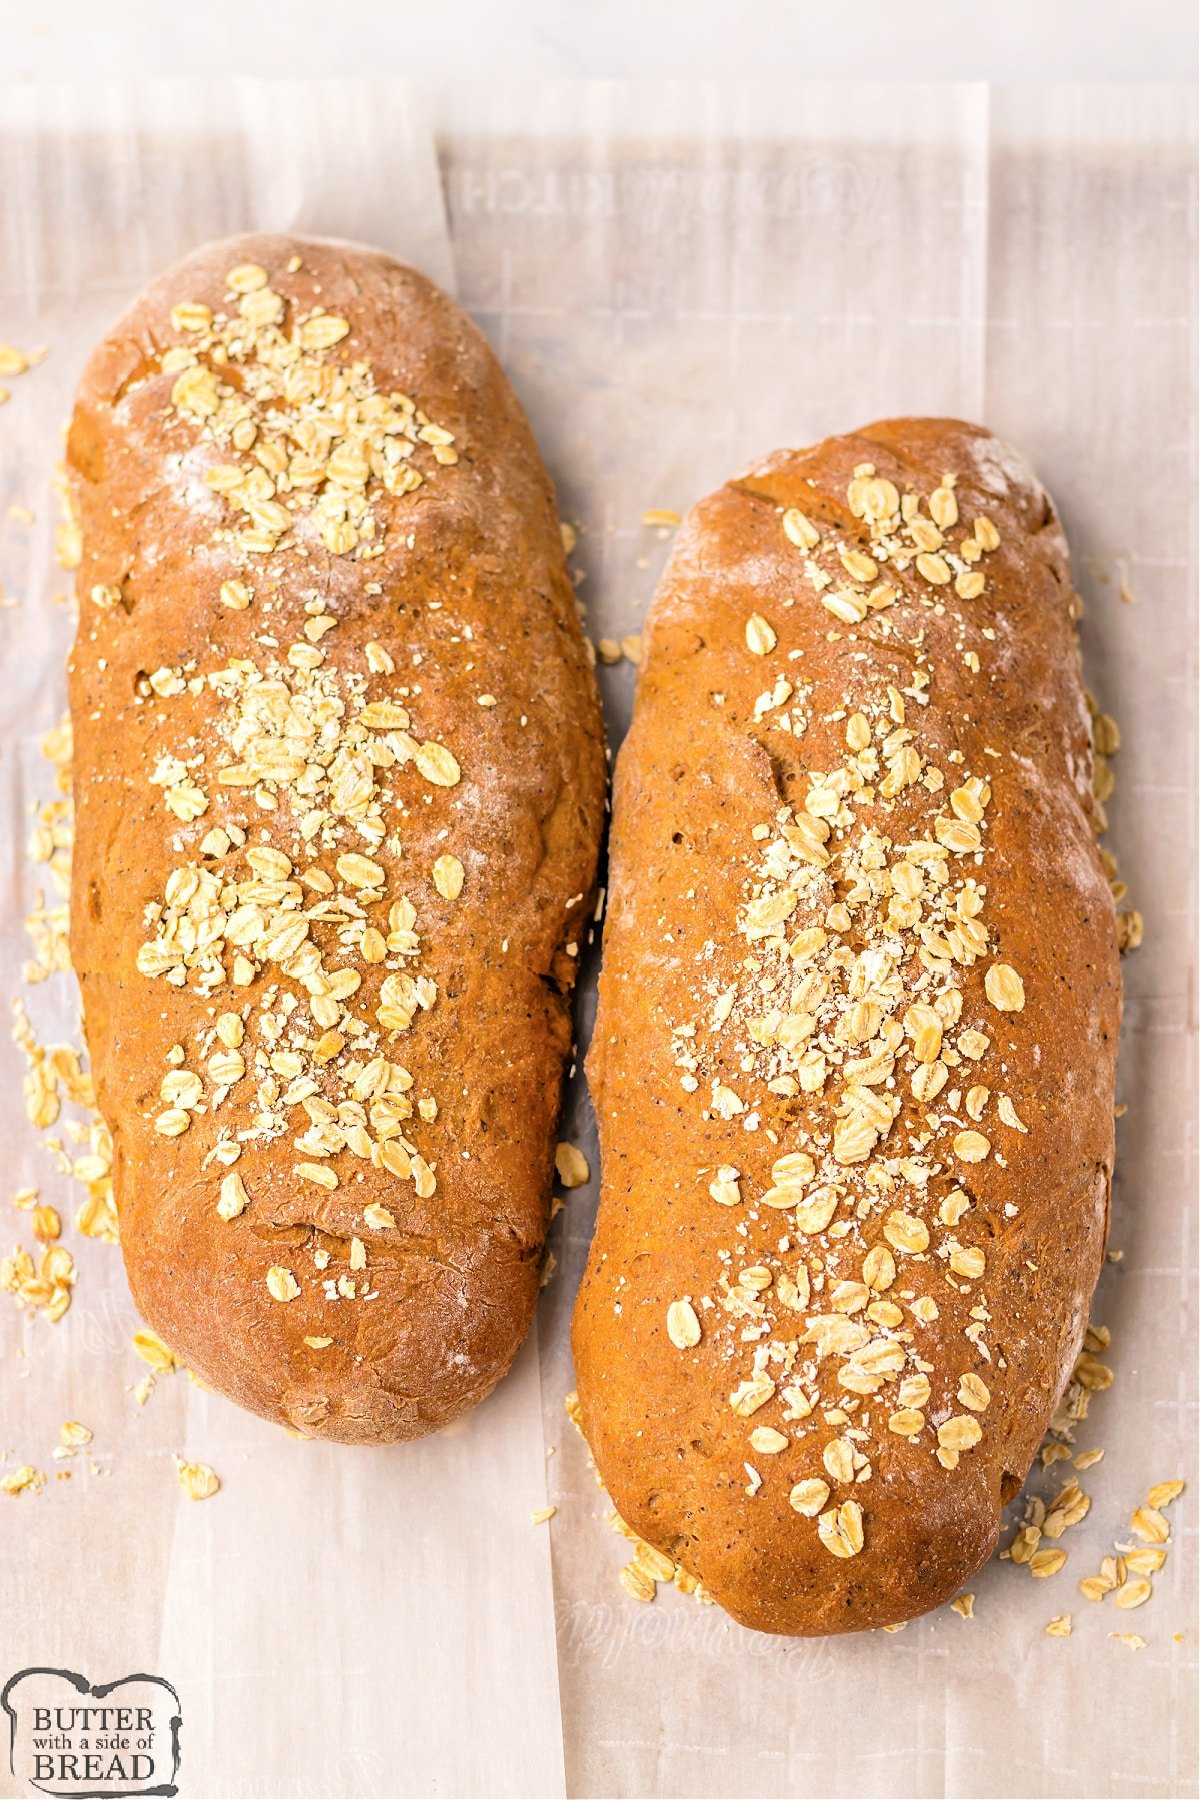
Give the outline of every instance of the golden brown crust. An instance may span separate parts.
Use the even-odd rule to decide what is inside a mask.
[[[1103,1254],[1113,1143],[1112,1103],[1121,995],[1114,912],[1093,835],[1090,744],[1065,543],[1049,499],[1019,459],[981,430],[951,421],[900,419],[769,460],[701,503],[685,522],[650,612],[632,730],[618,760],[600,1007],[588,1066],[602,1146],[603,1200],[573,1330],[583,1424],[603,1479],[628,1525],[679,1560],[741,1623],[778,1633],[828,1633],[901,1621],[947,1600],[995,1548],[1001,1507],[1025,1476],[1076,1354]]]
[[[83,531],[79,630],[70,670],[78,817],[71,933],[100,1105],[111,1127],[122,1245],[135,1298],[151,1324],[206,1381],[250,1408],[307,1433],[366,1443],[414,1437],[477,1404],[508,1367],[531,1321],[545,1229],[576,944],[584,927],[604,809],[603,732],[548,481],[517,401],[477,329],[442,292],[378,252],[337,243],[256,237],[207,246],[147,289],[94,354],[80,389],[67,454]]]

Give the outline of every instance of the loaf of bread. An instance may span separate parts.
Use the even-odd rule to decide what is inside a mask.
[[[682,527],[647,621],[633,727],[618,762],[599,1014],[589,1065],[604,1178],[599,1220],[573,1327],[582,1423],[601,1475],[626,1523],[678,1562],[743,1624],[783,1634],[831,1633],[901,1622],[950,1598],[996,1547],[1001,1507],[1018,1492],[1074,1364],[1103,1255],[1113,1150],[1114,1071],[1121,1004],[1114,908],[1094,838],[1091,747],[1066,546],[1051,502],[1023,461],[984,431],[951,421],[900,419],[770,459],[699,504]]]
[[[98,348],[85,373],[69,434],[68,465],[82,531],[78,634],[70,669],[77,823],[71,935],[99,1104],[112,1130],[120,1234],[134,1298],[152,1327],[211,1387],[301,1433],[360,1443],[409,1439],[457,1417],[491,1390],[525,1337],[537,1292],[577,952],[586,929],[606,792],[601,720],[549,483],[518,402],[478,331],[427,279],[372,250],[330,242],[256,236],[208,246],[151,285]]]

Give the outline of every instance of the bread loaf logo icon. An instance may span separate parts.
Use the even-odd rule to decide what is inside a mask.
[[[170,1683],[157,1676],[136,1673],[99,1686],[69,1670],[34,1666],[12,1675],[0,1693],[0,1706],[8,1716],[10,1733],[10,1769],[15,1779],[33,1792],[73,1800],[118,1800],[125,1796],[175,1796],[180,1757],[179,1740],[181,1721],[178,1695]]]

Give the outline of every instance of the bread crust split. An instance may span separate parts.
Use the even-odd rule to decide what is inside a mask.
[[[602,725],[549,483],[520,407],[478,330],[431,282],[372,249],[332,242],[255,235],[205,247],[143,292],[90,359],[67,442],[70,479],[82,531],[78,634],[70,665],[76,816],[71,935],[99,1104],[111,1128],[121,1238],[134,1299],[152,1326],[211,1387],[301,1433],[360,1443],[415,1438],[478,1404],[508,1367],[532,1319],[545,1231],[577,949],[588,918],[606,789]]]
[[[1051,501],[1022,460],[983,430],[953,420],[898,419],[768,459],[699,504],[682,526],[646,623],[633,726],[618,758],[599,1013],[588,1065],[603,1154],[602,1206],[572,1329],[583,1426],[602,1478],[627,1525],[680,1563],[742,1624],[781,1634],[822,1634],[900,1623],[949,1599],[996,1548],[1002,1505],[1018,1492],[1074,1364],[1103,1257],[1113,1152],[1113,1096],[1121,997],[1115,912],[1093,833],[1092,755],[1066,546]]]

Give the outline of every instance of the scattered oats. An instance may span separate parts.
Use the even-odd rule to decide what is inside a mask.
[[[1157,1510],[1171,1503],[1185,1491],[1185,1482],[1181,1480],[1172,1480],[1159,1483],[1151,1487],[1147,1496],[1147,1504],[1149,1508]]]
[[[987,1159],[991,1148],[988,1138],[983,1134],[969,1130],[957,1133],[953,1142],[954,1153],[961,1160],[968,1163],[977,1163]]]
[[[971,1619],[974,1615],[974,1594],[966,1591],[951,1602],[951,1609],[964,1619]]]
[[[219,1491],[221,1484],[219,1478],[210,1466],[201,1462],[188,1462],[179,1456],[175,1457],[179,1483],[188,1500],[199,1501],[212,1497]]]
[[[845,740],[848,748],[856,752],[862,751],[868,748],[871,742],[871,730],[869,722],[862,712],[853,712],[847,721],[845,733]]]
[[[672,1557],[656,1549],[644,1540],[637,1538],[635,1534],[631,1534],[631,1539],[636,1545],[635,1561],[646,1576],[655,1581],[672,1581],[678,1572],[678,1566]]]
[[[345,319],[332,315],[320,313],[313,315],[302,324],[300,333],[301,341],[305,348],[313,350],[324,350],[338,343],[348,335],[350,327]]]
[[[854,1556],[862,1550],[864,1541],[862,1509],[856,1501],[848,1500],[820,1515],[818,1522],[818,1534],[826,1549],[837,1558],[845,1559]]]
[[[681,515],[673,509],[659,508],[651,508],[643,511],[640,522],[645,526],[672,529],[678,526],[681,522]]]
[[[173,330],[194,333],[206,332],[212,326],[213,316],[211,309],[206,304],[195,302],[180,302],[172,306],[170,313],[170,322]]]
[[[24,1492],[39,1493],[45,1485],[46,1476],[32,1466],[25,1464],[11,1471],[0,1479],[0,1490],[15,1496]]]
[[[238,1217],[250,1203],[250,1197],[239,1174],[232,1172],[223,1177],[220,1186],[220,1194],[217,1207],[218,1215],[224,1220],[229,1221]]]
[[[281,1303],[287,1303],[300,1296],[301,1289],[293,1273],[283,1266],[274,1265],[267,1272],[266,1285],[272,1298]]]
[[[183,1366],[175,1355],[157,1334],[144,1327],[134,1333],[132,1341],[133,1347],[140,1358],[156,1373],[170,1373]]]
[[[925,1426],[925,1416],[921,1411],[911,1408],[905,1408],[890,1415],[887,1422],[890,1431],[901,1437],[916,1437]]]
[[[884,1224],[884,1235],[890,1245],[903,1254],[920,1254],[927,1250],[930,1241],[928,1228],[923,1221],[915,1215],[896,1209],[889,1214]]]
[[[181,1108],[169,1108],[155,1118],[155,1131],[162,1136],[169,1137],[180,1136],[188,1130],[191,1124],[189,1113]]]
[[[756,655],[762,656],[768,654],[776,647],[777,637],[773,627],[759,614],[755,613],[746,621],[745,638],[748,648]]]
[[[1170,1532],[1168,1521],[1161,1511],[1151,1506],[1145,1506],[1135,1510],[1131,1518],[1131,1527],[1134,1533],[1143,1543],[1160,1544],[1168,1541]]]
[[[532,1523],[536,1525],[546,1523],[556,1515],[557,1509],[556,1505],[547,1505],[547,1506],[533,1510],[531,1514]]]
[[[1120,732],[1116,721],[1109,714],[1097,713],[1092,720],[1094,747],[1098,753],[1107,756],[1115,755],[1120,749]]]
[[[42,1249],[37,1265],[26,1250],[19,1248],[0,1261],[0,1291],[11,1292],[18,1307],[40,1313],[49,1323],[57,1323],[70,1307],[76,1275],[72,1254],[61,1244],[51,1242]]]
[[[380,864],[360,853],[351,852],[339,855],[336,860],[337,872],[344,882],[357,890],[371,889],[381,886],[385,879],[385,871]]]
[[[560,1141],[555,1150],[555,1166],[559,1181],[566,1189],[574,1189],[587,1183],[590,1178],[590,1168],[586,1157],[575,1145]]]
[[[442,745],[427,741],[418,747],[414,759],[420,772],[434,785],[448,787],[456,785],[460,778],[460,767],[452,753]]]
[[[937,1434],[939,1445],[944,1449],[957,1452],[971,1450],[981,1439],[982,1431],[977,1419],[966,1414],[953,1416],[939,1426]]]
[[[643,1573],[635,1561],[627,1564],[620,1570],[618,1577],[620,1584],[631,1597],[642,1602],[649,1602],[654,1599],[656,1591],[655,1581]]]
[[[932,492],[929,498],[929,511],[935,525],[944,532],[952,528],[958,521],[958,509],[957,500],[952,487],[940,486]]]
[[[854,1477],[854,1453],[851,1444],[843,1439],[833,1439],[825,1445],[822,1455],[822,1459],[827,1472],[833,1481],[844,1483],[852,1481]]]
[[[770,1400],[775,1391],[775,1384],[771,1377],[762,1372],[742,1382],[728,1398],[733,1411],[741,1417],[749,1417]]]
[[[266,270],[257,264],[247,263],[237,265],[226,274],[226,285],[228,290],[237,295],[245,295],[267,287],[269,278]]]
[[[985,976],[985,989],[988,999],[997,1010],[1010,1012],[1021,1011],[1025,1004],[1025,994],[1022,979],[1011,966],[1003,963],[994,963],[989,966]]]
[[[335,1190],[339,1184],[339,1178],[336,1172],[326,1164],[316,1163],[306,1161],[293,1165],[293,1172],[304,1179],[329,1191]]]
[[[785,535],[796,547],[807,550],[815,548],[820,543],[820,534],[803,512],[796,508],[789,508],[783,513],[782,524]]]
[[[374,701],[362,708],[358,715],[358,722],[368,730],[375,731],[406,730],[410,722],[410,716],[406,708],[396,703],[387,701]]]
[[[1052,1617],[1045,1627],[1045,1635],[1058,1638],[1070,1637],[1072,1629],[1072,1617],[1069,1613]]]
[[[828,1500],[831,1491],[829,1485],[819,1478],[810,1478],[794,1484],[789,1495],[789,1505],[798,1513],[806,1517],[815,1517]]]
[[[717,1178],[709,1184],[708,1191],[711,1197],[719,1204],[726,1206],[740,1205],[741,1197],[739,1181],[739,1171],[732,1166],[722,1165],[718,1170]]]
[[[958,1398],[960,1404],[976,1412],[984,1412],[989,1405],[991,1396],[988,1388],[978,1375],[972,1372],[962,1374],[958,1389]]]
[[[1041,1550],[1035,1552],[1028,1562],[1031,1575],[1037,1578],[1046,1578],[1058,1573],[1067,1561],[1067,1552],[1061,1549]]]
[[[458,858],[451,854],[444,854],[435,861],[433,868],[433,882],[438,893],[447,900],[456,900],[461,893],[464,881],[464,867]]]
[[[670,1340],[677,1349],[688,1349],[695,1347],[701,1341],[701,1327],[697,1314],[687,1298],[671,1302],[667,1312],[667,1329]]]
[[[950,567],[942,557],[935,553],[922,553],[917,556],[915,565],[918,571],[927,582],[933,585],[945,585],[951,581],[952,574]]]

